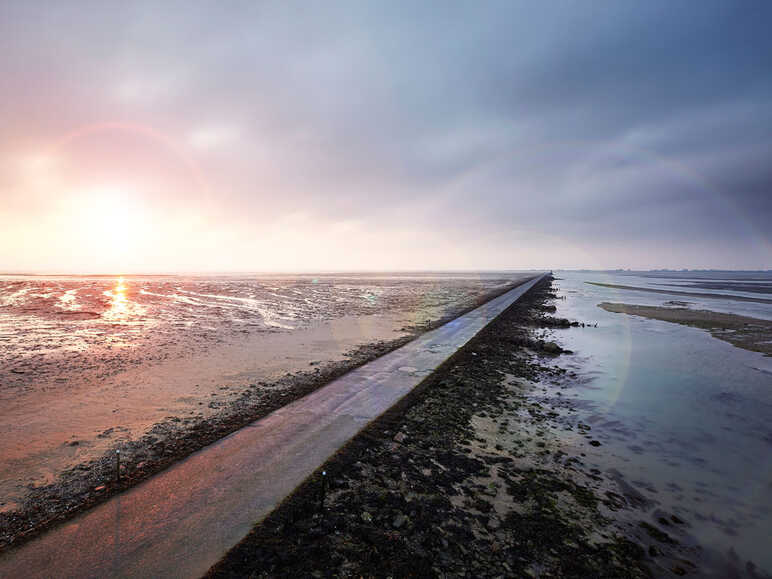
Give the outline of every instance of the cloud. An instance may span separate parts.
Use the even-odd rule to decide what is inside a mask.
[[[0,7],[0,72],[7,88],[0,118],[6,128],[0,138],[0,220],[18,223],[47,221],[45,198],[115,187],[133,191],[138,203],[163,222],[179,208],[196,217],[193,230],[169,225],[175,236],[190,234],[217,245],[207,252],[196,242],[203,269],[259,267],[258,255],[280,238],[287,262],[303,269],[345,267],[474,267],[475,260],[489,267],[549,265],[551,259],[577,260],[573,265],[771,267],[772,177],[768,165],[772,119],[772,43],[766,30],[772,11],[766,3],[666,2],[521,3],[514,2],[419,4],[404,2],[269,3],[236,5],[156,3],[54,4],[10,1]],[[101,131],[60,144],[63,134],[106,121],[139,127],[144,131]],[[6,235],[0,261],[25,264],[23,246]],[[55,156],[56,168],[19,170],[13,159]],[[62,256],[44,248],[30,256],[29,267],[53,267]],[[175,268],[173,251],[159,251],[145,260],[155,268]],[[181,247],[172,234],[155,239],[158,246]],[[305,216],[301,227],[285,225],[299,215]]]
[[[235,126],[221,125],[205,125],[192,130],[188,135],[188,141],[191,146],[197,149],[204,150],[217,149],[229,145],[239,138],[239,131]]]

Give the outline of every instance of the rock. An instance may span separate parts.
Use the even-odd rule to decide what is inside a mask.
[[[372,516],[368,511],[367,513],[366,511],[361,513],[361,518],[364,522],[368,522],[368,523],[372,521]]]
[[[99,438],[105,438],[109,436],[114,432],[114,428],[109,428],[96,436]]]
[[[392,521],[392,526],[396,529],[401,528],[408,520],[407,516],[400,512],[399,511]]]
[[[600,442],[596,440],[591,440],[589,444],[596,447],[600,446],[601,444]]]
[[[403,443],[406,439],[407,437],[403,432],[399,432],[394,436],[393,440],[399,443]]]
[[[562,348],[554,342],[545,342],[542,347],[543,350],[549,353],[557,354],[562,352]]]

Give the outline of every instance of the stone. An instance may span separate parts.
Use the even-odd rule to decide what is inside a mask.
[[[549,353],[557,354],[561,352],[562,350],[563,349],[554,342],[545,342],[543,346],[542,347],[543,350]]]
[[[399,511],[392,521],[392,526],[396,529],[401,528],[408,520],[407,516],[400,512]]]

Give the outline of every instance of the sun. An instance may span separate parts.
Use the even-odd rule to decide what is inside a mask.
[[[81,240],[90,246],[94,252],[105,258],[125,259],[138,250],[148,236],[150,228],[148,215],[138,195],[128,189],[114,186],[90,189],[74,195],[72,199],[73,221]]]

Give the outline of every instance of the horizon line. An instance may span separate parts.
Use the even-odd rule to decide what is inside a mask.
[[[7,277],[103,277],[107,278],[120,277],[175,277],[190,276],[285,275],[386,274],[441,274],[464,273],[499,273],[560,271],[587,272],[639,272],[643,273],[662,272],[682,273],[687,272],[720,272],[743,273],[772,273],[772,269],[738,269],[716,268],[650,268],[646,269],[630,268],[571,268],[562,267],[558,268],[483,268],[479,269],[459,268],[437,269],[325,269],[313,270],[309,269],[287,270],[214,270],[210,271],[182,270],[136,272],[116,272],[108,273],[89,272],[91,273],[40,271],[0,271],[0,276]]]

